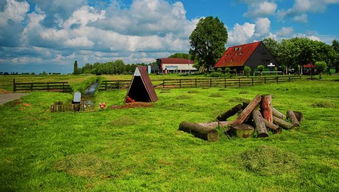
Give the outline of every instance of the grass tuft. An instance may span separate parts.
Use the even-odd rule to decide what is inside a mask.
[[[175,98],[181,100],[186,99],[191,99],[192,97],[193,96],[183,95],[179,95],[181,96],[178,96]]]
[[[320,101],[322,102],[317,102],[312,104],[311,106],[313,107],[320,108],[335,108],[336,106],[335,104],[329,101]]]
[[[223,95],[219,93],[213,93],[208,96],[210,97],[223,97]]]
[[[283,151],[277,148],[268,146],[259,146],[254,149],[248,150],[244,152],[240,155],[242,163],[246,170],[263,176],[271,176],[276,174],[280,174],[290,172],[297,169],[299,162],[298,158],[295,154],[287,152],[283,152]]]
[[[114,120],[110,123],[113,127],[114,126],[120,127],[133,125],[137,124],[137,120],[136,119],[129,116],[125,116],[127,115],[123,116],[122,116]]]
[[[246,91],[240,91],[239,94],[248,94],[250,92]]]
[[[248,102],[251,100],[244,98],[238,97],[234,97],[230,99],[229,102],[235,102],[239,103],[244,102]]]
[[[188,91],[187,92],[187,93],[192,94],[201,93],[199,91],[195,90],[190,90]]]

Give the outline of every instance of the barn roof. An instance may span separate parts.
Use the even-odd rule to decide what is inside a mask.
[[[260,40],[259,42],[257,42],[229,47],[218,62],[215,65],[215,67],[230,67],[243,66],[249,58],[253,53],[257,47],[261,44]]]
[[[159,59],[162,64],[194,64],[194,61],[188,59],[178,58],[161,58]]]

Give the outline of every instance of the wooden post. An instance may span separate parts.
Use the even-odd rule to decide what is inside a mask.
[[[294,127],[296,127],[300,125],[300,124],[294,112],[290,110],[288,110],[286,116],[289,117],[287,118],[291,120]]]
[[[257,95],[247,106],[240,114],[236,120],[234,121],[233,125],[238,125],[243,123],[252,112],[257,106],[260,102],[261,100],[261,96],[259,95]]]
[[[271,104],[272,100],[272,96],[270,95],[263,95],[262,98],[261,106],[263,117],[267,120],[272,123],[273,121],[272,102]]]
[[[51,90],[49,88],[49,82],[45,83],[47,84],[47,91]]]
[[[224,82],[224,88],[228,87],[227,86],[227,79],[225,77]]]
[[[117,89],[120,89],[120,82],[121,81],[117,80]]]
[[[195,86],[197,89],[197,79],[195,79]]]
[[[209,87],[212,87],[212,78],[210,78],[209,85]]]
[[[252,86],[254,86],[254,78],[253,77],[251,78],[252,82]]]
[[[279,82],[278,78],[279,80],[279,76],[277,76],[276,78],[276,82],[277,84]]]
[[[274,117],[275,116],[281,119],[285,119],[287,117],[285,115],[276,109],[272,107],[272,112]]]
[[[180,78],[179,81],[179,87],[182,88],[182,83]]]
[[[65,86],[64,88],[65,84],[63,81],[62,85],[62,89],[64,93],[65,91]]]
[[[228,118],[234,115],[241,110],[242,110],[242,106],[243,105],[239,104],[237,105],[225,112],[221,114],[217,117],[217,120],[222,121],[226,121],[227,119]]]
[[[179,130],[190,133],[199,138],[213,142],[218,140],[219,138],[218,132],[214,129],[202,126],[196,123],[184,122],[182,122],[179,126]]]
[[[236,136],[242,138],[247,138],[253,135],[254,129],[251,125],[245,124],[241,124],[237,125],[231,125],[229,130],[227,130],[226,129],[225,134],[232,136]]]
[[[253,110],[252,115],[255,125],[256,125],[255,128],[258,137],[268,137],[268,133],[262,116],[259,110],[259,108],[257,108]]]
[[[264,84],[266,84],[266,77],[264,77]]]
[[[33,83],[31,83],[30,90],[33,91]]]
[[[14,77],[13,82],[13,92],[16,92],[16,82]]]
[[[108,87],[108,83],[109,82],[105,81],[105,91],[107,91]]]
[[[241,87],[241,81],[239,77],[238,79],[239,87]]]
[[[281,119],[277,117],[273,116],[273,122],[278,125],[282,127],[283,128],[287,129],[291,129],[294,128],[293,124],[292,124]]]

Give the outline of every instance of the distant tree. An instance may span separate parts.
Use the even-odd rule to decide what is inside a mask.
[[[73,74],[79,74],[79,72],[77,60],[75,60],[73,70]]]
[[[167,58],[179,58],[188,59],[192,59],[192,55],[191,55],[187,53],[176,53],[171,55]]]
[[[248,77],[249,76],[251,72],[251,68],[249,66],[245,66],[244,69],[244,74]]]
[[[275,57],[278,61],[279,55],[279,51],[280,47],[278,46],[280,46],[279,42],[271,38],[267,38],[263,40],[263,42],[266,48],[269,50],[273,57]]]
[[[264,69],[264,65],[259,65],[255,68],[260,72],[260,74],[261,76]]]
[[[316,68],[319,72],[319,78],[321,79],[322,78],[321,75],[327,68],[327,63],[324,61],[317,61],[315,64]]]
[[[193,56],[194,59],[197,59],[199,65],[205,68],[209,72],[210,67],[213,67],[217,60],[221,57],[225,50],[225,44],[227,43],[228,35],[227,30],[222,22],[217,18],[216,18],[210,16],[205,18],[200,19],[196,27],[189,37],[191,48],[189,53]]]

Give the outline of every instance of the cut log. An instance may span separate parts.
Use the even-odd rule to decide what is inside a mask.
[[[217,119],[219,121],[225,121],[230,117],[234,115],[242,109],[242,105],[240,104],[239,104],[235,106],[234,107],[218,116]]]
[[[298,121],[301,122],[303,119],[303,113],[297,111],[293,111]]]
[[[264,119],[263,118],[266,128],[270,129],[274,134],[278,134],[282,132],[281,128],[279,126],[267,121],[268,120]]]
[[[182,122],[179,126],[179,130],[190,133],[199,138],[213,142],[218,140],[219,138],[218,132],[215,129],[202,126],[196,123],[186,122]]]
[[[263,95],[262,98],[261,107],[264,120],[265,118],[268,122],[272,123],[273,121],[272,103],[272,96],[270,95]]]
[[[238,125],[231,125],[229,129],[230,130],[225,131],[225,134],[232,136],[236,136],[242,138],[247,138],[253,135],[254,130],[253,126],[246,124],[242,124]]]
[[[288,110],[286,114],[286,115],[288,118],[289,119],[290,119],[294,127],[295,126],[296,127],[300,125],[300,124],[294,112],[290,110]]]
[[[259,110],[259,108],[257,108],[253,110],[252,115],[255,125],[255,129],[257,133],[257,136],[260,137],[269,137],[268,132],[266,128],[264,120]]]
[[[284,120],[277,117],[273,116],[273,122],[281,127],[286,129],[290,129],[294,128],[293,124],[290,123],[285,121]]]
[[[234,122],[232,121],[220,121],[216,122],[202,123],[197,123],[200,125],[204,127],[210,128],[214,129],[218,127],[225,127],[230,125]]]
[[[285,119],[287,117],[285,115],[276,109],[272,107],[273,116],[275,116],[281,119]]]
[[[237,119],[233,122],[233,125],[238,125],[243,123],[248,117],[257,106],[260,102],[261,100],[261,96],[259,95],[257,95],[247,106],[240,114]]]

